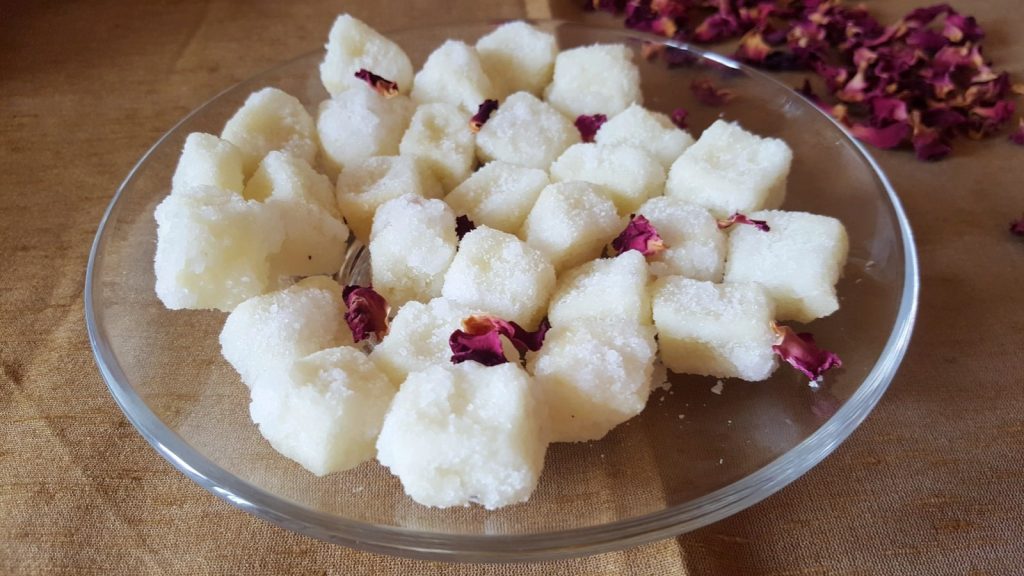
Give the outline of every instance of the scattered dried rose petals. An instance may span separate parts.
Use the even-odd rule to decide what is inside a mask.
[[[1024,215],[1019,219],[1011,222],[1010,227],[1010,233],[1020,236],[1024,236]]]
[[[776,341],[772,347],[773,351],[785,361],[804,374],[813,382],[818,381],[828,369],[836,367],[842,367],[842,363],[838,355],[820,348],[816,345],[812,333],[797,333],[787,326],[777,324],[773,322],[771,327],[776,336]]]
[[[485,99],[479,106],[476,114],[472,116],[469,123],[471,131],[475,133],[479,131],[481,128],[488,120],[494,111],[498,109],[499,105],[498,101],[493,99]]]
[[[691,83],[690,87],[697,99],[703,104],[710,106],[721,106],[731,101],[736,96],[733,92],[728,90],[716,87],[712,81],[706,78],[698,78]]]
[[[540,350],[550,325],[546,317],[540,324],[537,330],[532,332],[526,330],[516,323],[489,316],[474,316],[463,319],[462,329],[454,331],[450,337],[449,344],[452,353],[451,362],[457,364],[471,359],[486,366],[493,366],[507,362],[501,340],[502,335],[508,339],[520,354],[524,354],[528,351]]]
[[[631,250],[636,250],[645,256],[651,255],[665,250],[666,246],[654,226],[644,216],[635,214],[630,216],[630,221],[624,230],[612,241],[611,245],[619,254]]]
[[[765,232],[769,232],[770,228],[766,221],[752,219],[743,214],[736,212],[728,218],[718,220],[717,225],[719,229],[726,229],[735,224],[748,225],[752,226],[761,231]]]
[[[689,114],[688,110],[681,108],[676,108],[671,112],[670,118],[674,125],[681,129],[686,130],[688,126],[687,123],[687,119]]]
[[[475,224],[467,215],[461,215],[456,218],[456,230],[457,238],[460,240],[467,234],[477,228]]]
[[[581,115],[577,117],[574,123],[581,136],[583,142],[589,143],[594,142],[594,138],[601,127],[607,120],[607,116],[603,114],[595,114],[593,115]]]
[[[1009,138],[1013,143],[1024,146],[1024,118],[1020,118],[1018,126],[1011,134]]]
[[[388,80],[365,69],[360,69],[353,76],[364,81],[379,94],[384,97],[389,99],[399,95],[399,88],[396,82]]]
[[[385,299],[370,287],[363,287],[355,285],[349,285],[343,289],[343,299],[346,306],[345,319],[351,331],[355,342],[360,342],[374,335],[379,339],[386,335],[388,331],[388,318],[390,311],[390,307]]]

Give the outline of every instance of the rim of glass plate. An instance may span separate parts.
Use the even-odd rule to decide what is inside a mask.
[[[527,535],[477,535],[434,533],[361,522],[314,511],[239,479],[199,453],[156,417],[126,379],[106,341],[100,338],[94,305],[94,273],[107,224],[126,187],[146,161],[179,127],[212,103],[246,83],[250,83],[322,51],[315,50],[289,60],[224,89],[185,116],[159,138],[134,165],[118,189],[102,217],[89,255],[84,294],[85,316],[91,347],[104,380],[123,413],[151,446],[174,467],[208,491],[236,507],[285,528],[326,541],[368,551],[422,559],[476,562],[498,562],[551,560],[617,550],[673,536],[700,528],[754,505],[784,487],[824,459],[854,431],[875,406],[897,372],[909,344],[918,308],[919,270],[914,237],[902,205],[892,185],[870,153],[840,123],[780,81],[722,55],[652,35],[557,20],[525,20],[534,24],[586,28],[626,39],[656,42],[686,51],[783,88],[805,101],[834,125],[870,167],[889,198],[898,223],[905,256],[904,284],[896,322],[877,363],[842,408],[807,438],[776,459],[742,479],[699,498],[653,513],[598,526]],[[495,22],[467,22],[432,26],[457,28],[489,25]],[[388,32],[394,34],[425,29],[421,27]]]

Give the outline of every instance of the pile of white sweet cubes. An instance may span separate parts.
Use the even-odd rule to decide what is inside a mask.
[[[631,49],[621,45],[592,45],[559,52],[554,36],[521,22],[506,23],[473,44],[445,41],[416,74],[402,48],[363,23],[345,14],[334,23],[319,74],[330,96],[311,113],[297,98],[272,87],[253,93],[217,136],[193,132],[186,141],[168,196],[157,208],[156,293],[167,308],[230,310],[220,338],[223,354],[251,391],[251,417],[273,448],[319,476],[351,468],[375,457],[399,477],[408,495],[421,504],[440,507],[478,503],[490,509],[527,500],[538,481],[548,443],[596,440],[645,409],[659,360],[672,372],[762,381],[775,371],[773,320],[808,322],[838,309],[835,286],[846,260],[847,238],[841,222],[827,216],[781,211],[792,154],[785,142],[748,133],[736,124],[718,120],[696,140],[663,115],[643,108],[639,74]],[[449,339],[471,315],[496,317],[534,331],[547,317],[551,327],[541,348],[522,357],[509,345],[510,362],[489,367],[473,361],[453,363]],[[376,342],[354,343],[338,274],[351,235],[369,247],[373,287],[391,306],[390,330]],[[635,215],[645,216],[661,238],[659,251],[610,250],[609,246]],[[573,120],[594,113],[607,115],[593,142],[583,142]],[[719,222],[738,212],[767,222],[770,231]],[[471,126],[471,118],[488,98],[500,104],[485,123]],[[460,239],[455,231],[457,216],[467,216],[476,227]],[[360,69],[395,83],[374,85]]]

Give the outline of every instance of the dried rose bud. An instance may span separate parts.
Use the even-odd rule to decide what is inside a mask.
[[[716,222],[719,229],[726,229],[735,224],[750,225],[763,232],[769,232],[770,228],[766,221],[751,219],[745,215],[737,212],[726,219],[721,219]]]
[[[360,342],[374,335],[379,339],[386,335],[388,331],[388,319],[390,308],[386,300],[370,287],[363,287],[351,284],[343,289],[343,299],[346,306],[345,319],[351,331],[355,342]]]
[[[388,80],[365,69],[360,69],[353,76],[364,81],[379,94],[384,97],[389,99],[399,95],[399,88],[396,82]]]
[[[601,127],[607,120],[607,116],[603,114],[595,114],[593,115],[581,115],[576,118],[575,125],[581,136],[583,142],[589,143],[594,142],[594,138]]]
[[[456,218],[456,233],[459,240],[460,240],[467,234],[475,229],[476,227],[475,223],[466,215],[461,215]]]
[[[479,106],[476,114],[471,117],[469,123],[471,131],[475,133],[479,131],[481,128],[488,120],[494,111],[498,109],[499,105],[498,101],[493,99],[485,99]]]
[[[546,317],[540,324],[537,330],[532,332],[526,330],[516,323],[485,315],[479,316],[474,315],[463,320],[462,329],[453,332],[448,342],[453,354],[450,362],[457,364],[470,359],[487,366],[492,366],[508,362],[502,346],[501,337],[507,338],[520,354],[540,350],[550,325]]]
[[[1024,118],[1020,118],[1018,126],[1011,134],[1009,138],[1013,143],[1024,146]]]
[[[619,254],[631,250],[636,250],[645,256],[656,254],[666,249],[664,242],[653,225],[643,215],[630,215],[630,221],[624,230],[612,241],[611,245]]]
[[[804,374],[813,382],[818,381],[827,370],[836,367],[842,367],[842,363],[838,355],[820,348],[816,345],[812,333],[796,333],[790,327],[773,323],[771,327],[776,336],[776,340],[772,347],[773,351],[789,364]]]
[[[1010,225],[1010,232],[1015,235],[1020,236],[1024,236],[1024,215],[1020,219],[1013,221]]]
[[[670,118],[674,125],[683,130],[688,129],[687,120],[689,113],[687,109],[679,107],[673,110],[670,116]]]
[[[698,100],[703,104],[710,106],[720,106],[729,102],[734,99],[735,95],[732,91],[716,87],[711,80],[704,78],[698,78],[691,83],[690,88]]]

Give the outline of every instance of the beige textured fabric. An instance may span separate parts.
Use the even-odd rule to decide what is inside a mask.
[[[1024,569],[1024,300],[1024,242],[1006,233],[1006,223],[1023,211],[1024,150],[1001,140],[961,145],[952,159],[936,164],[921,164],[905,153],[876,154],[902,195],[917,234],[924,276],[919,327],[902,371],[872,416],[836,453],[800,480],[756,507],[692,534],[621,552],[550,564],[481,566],[432,564],[378,556],[330,545],[284,531],[227,505],[176,472],[145,443],[115,406],[94,365],[83,323],[82,292],[87,254],[97,224],[119,181],[153,141],[187,111],[227,85],[320,44],[334,13],[345,9],[385,29],[418,24],[544,14],[540,4],[455,1],[439,11],[437,2],[392,0],[302,3],[195,0],[152,2],[101,0],[90,3],[25,2],[0,8],[0,510],[0,574],[282,573],[339,574],[1020,574]],[[1024,14],[1012,0],[962,3],[989,31],[986,56],[1024,78]],[[885,14],[897,14],[924,2],[893,0],[869,4]],[[554,17],[579,18],[577,1],[554,3]]]

